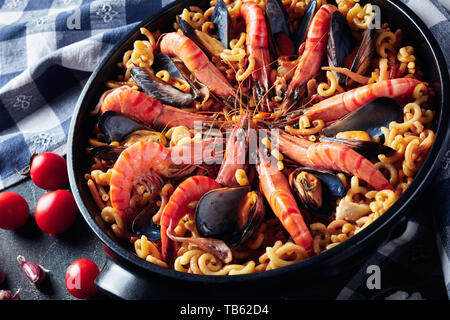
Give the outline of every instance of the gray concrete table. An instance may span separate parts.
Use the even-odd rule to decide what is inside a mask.
[[[51,300],[58,299],[76,299],[67,292],[65,285],[65,276],[66,270],[71,263],[80,258],[88,258],[95,262],[101,270],[105,260],[105,255],[100,242],[89,228],[79,213],[74,224],[69,230],[62,234],[51,237],[39,229],[34,219],[34,208],[37,201],[46,191],[35,186],[29,178],[23,182],[4,191],[13,191],[18,193],[26,199],[30,207],[30,217],[26,225],[14,231],[0,229],[0,266],[6,274],[6,282],[0,286],[1,289],[8,289],[14,292],[19,288],[21,299],[30,299]],[[16,259],[17,255],[23,255],[27,260],[37,263],[50,270],[47,274],[47,279],[40,289],[35,288],[33,284],[27,279]],[[103,299],[103,295],[99,294],[96,298]]]

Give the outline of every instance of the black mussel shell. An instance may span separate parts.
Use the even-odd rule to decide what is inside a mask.
[[[204,32],[195,29],[186,21],[179,16],[177,16],[177,22],[183,34],[195,42],[198,47],[211,59],[213,57],[219,57],[221,52],[226,48],[223,45],[220,41],[212,37],[208,34]]]
[[[367,158],[372,158],[370,157],[376,156],[380,154],[386,154],[384,155],[390,154],[397,151],[383,144],[371,141],[360,140],[356,139],[348,139],[328,137],[320,137],[320,141],[336,142],[346,146],[354,150],[362,155]]]
[[[205,86],[199,82],[190,72],[189,70],[182,61],[177,60],[173,60],[173,62],[177,68],[180,73],[182,78],[183,78],[187,81],[191,88],[191,91],[195,100],[200,101],[203,99],[203,94],[202,96],[201,89]]]
[[[329,66],[339,67],[343,67],[343,63],[345,58],[354,50],[355,44],[355,40],[352,35],[351,31],[345,18],[339,11],[335,11],[332,15],[329,32],[329,36],[327,46],[327,52],[328,62]],[[340,73],[335,73],[337,80],[341,82],[343,78]]]
[[[246,194],[254,197],[256,202],[250,210],[250,212],[247,212],[246,217],[241,217],[246,219],[245,223],[244,221],[242,227],[240,227],[238,222],[238,230],[235,232],[231,242],[232,247],[236,246],[245,242],[251,237],[258,228],[265,216],[265,207],[263,197],[260,191],[253,191]],[[242,212],[238,212],[238,214],[242,214]],[[237,209],[241,211],[241,208]]]
[[[135,82],[139,85],[145,93],[163,103],[178,107],[190,106],[194,101],[194,97],[189,93],[184,92],[176,88],[140,67],[133,67],[130,72],[131,76]]]
[[[289,175],[289,182],[294,191],[296,198],[306,207],[311,210],[311,213],[322,217],[329,217],[333,211],[330,205],[330,201],[332,201],[332,197],[342,197],[346,195],[346,191],[345,187],[341,181],[333,172],[325,170],[320,170],[308,167],[299,167]],[[305,203],[301,197],[294,183],[294,180],[298,174],[299,174],[303,171],[313,174],[316,178],[320,180],[321,184],[322,192],[322,207],[318,208],[310,205],[312,203]]]
[[[314,16],[314,14],[316,10],[317,4],[317,0],[311,0],[308,5],[303,16],[296,33],[294,40],[294,44],[295,52],[298,52],[298,50],[300,46],[304,41],[306,37],[309,26]]]
[[[100,146],[94,147],[90,149],[90,152],[93,157],[99,158],[105,160],[112,161],[116,161],[119,156],[126,147],[120,146],[113,146],[108,145],[104,146]]]
[[[209,191],[199,201],[196,208],[195,218],[197,231],[201,237],[220,239],[226,243],[231,247],[235,246],[249,238],[260,221],[260,215],[250,217],[240,231],[238,227],[238,212],[240,201],[251,190],[249,186],[243,186],[239,187],[222,188]],[[261,200],[258,206],[263,207]]]
[[[171,78],[180,78],[182,79],[183,77],[178,68],[170,57],[164,54],[160,53],[159,53],[154,56],[154,61],[152,65],[152,69],[154,70],[155,74],[160,71],[165,70],[169,72]]]
[[[228,48],[231,40],[231,35],[232,25],[230,16],[226,5],[223,0],[219,0],[216,4],[213,11],[211,19],[215,26],[216,34],[219,38],[224,48]]]
[[[115,141],[121,142],[125,138],[131,133],[137,130],[151,130],[149,127],[120,113],[112,111],[108,111],[102,114],[101,114],[98,121],[98,125],[100,132],[104,135],[105,139],[108,143]]]
[[[191,75],[189,71],[181,61],[176,61],[164,54],[160,53],[155,56],[154,62],[151,68],[154,70],[155,74],[159,71],[163,70],[167,70],[169,73],[171,78],[177,78],[182,79],[188,82],[191,87],[191,92],[195,100],[196,100],[202,97],[201,93],[198,87],[202,87],[196,85],[189,75]]]
[[[231,242],[237,223],[237,217],[236,213],[238,209],[240,199],[251,190],[249,186],[244,186],[242,187],[222,188],[209,191],[204,195],[202,197],[197,204],[195,216],[197,230],[202,237],[221,239],[227,243]]]
[[[289,36],[290,34],[289,26],[287,21],[288,17],[283,5],[280,0],[266,0],[266,13],[269,23],[272,35],[277,35],[275,34],[283,33]]]
[[[179,16],[177,16],[176,19],[178,25],[184,35],[190,38],[194,36],[195,38],[195,28],[194,28],[185,20]]]
[[[291,55],[295,52],[290,52],[293,48],[293,44],[291,40],[291,36],[288,21],[288,15],[283,5],[280,0],[266,0],[266,15],[268,23],[267,26],[270,31],[270,50],[274,56]],[[287,46],[287,41],[291,42],[290,48],[283,48],[280,46]],[[282,35],[285,39],[281,39]]]
[[[387,97],[381,97],[375,99],[363,106],[353,111],[344,117],[323,129],[323,132],[326,136],[331,137],[335,136],[337,133],[345,131],[366,131],[372,138],[377,137],[382,137],[381,127],[388,127],[390,122],[394,121],[399,122],[403,120],[403,111],[399,104],[394,99]]]
[[[147,239],[151,241],[156,241],[161,239],[160,231],[160,227],[152,221],[152,217],[155,212],[156,208],[154,205],[148,205],[140,212],[133,221],[132,226],[132,230],[136,237],[140,237],[143,235],[147,237]]]
[[[365,30],[363,36],[360,46],[356,54],[351,67],[350,70],[355,73],[362,75],[366,73],[369,68],[371,63],[374,50],[375,32],[375,28],[370,28]],[[344,76],[340,77],[345,80],[345,85],[350,85],[352,80]]]

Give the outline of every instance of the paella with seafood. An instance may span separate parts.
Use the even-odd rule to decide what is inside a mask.
[[[140,28],[141,36],[116,64],[122,72],[105,84],[106,88],[91,116],[97,121],[86,150],[93,162],[84,177],[99,211],[96,220],[109,235],[150,263],[182,272],[207,275],[234,275],[265,271],[293,264],[333,248],[361,231],[386,212],[410,185],[425,159],[434,139],[433,89],[428,86],[413,47],[403,42],[403,29],[391,29],[371,3],[360,4],[358,0],[323,1],[319,0],[212,0],[207,8],[192,6],[179,12],[170,32]]]

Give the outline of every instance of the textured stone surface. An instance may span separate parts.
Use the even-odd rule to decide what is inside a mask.
[[[83,217],[79,214],[73,226],[65,233],[51,237],[38,228],[34,219],[34,208],[37,201],[46,191],[38,188],[28,179],[23,182],[6,190],[17,192],[26,199],[30,207],[30,217],[26,225],[15,231],[0,230],[0,266],[6,274],[6,281],[0,287],[2,289],[8,289],[14,292],[20,288],[20,295],[22,299],[75,299],[67,291],[65,285],[65,273],[68,266],[75,260],[81,258],[88,258],[95,262],[101,270],[106,259],[100,242],[84,221]],[[47,278],[43,285],[38,289],[27,279],[16,259],[17,255],[22,255],[28,260],[39,264],[48,269]],[[96,298],[104,298],[100,294]]]

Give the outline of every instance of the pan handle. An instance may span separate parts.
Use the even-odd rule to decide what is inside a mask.
[[[117,257],[112,257],[107,254],[105,263],[100,273],[95,280],[95,284],[98,289],[108,295],[116,299],[135,300],[175,300],[186,299],[186,297],[192,297],[193,292],[196,299],[208,299],[209,293],[209,289],[215,289],[204,285],[202,286],[192,283],[186,283],[182,280],[176,280],[141,269],[124,260]]]
[[[106,255],[106,261],[100,273],[95,280],[95,284],[98,289],[106,294],[118,299],[135,300],[144,300],[149,299],[153,300],[164,299],[174,299],[174,291],[168,292],[168,288],[163,286],[164,279],[155,276],[148,272],[138,269],[130,264],[130,263],[113,260],[110,256]]]

